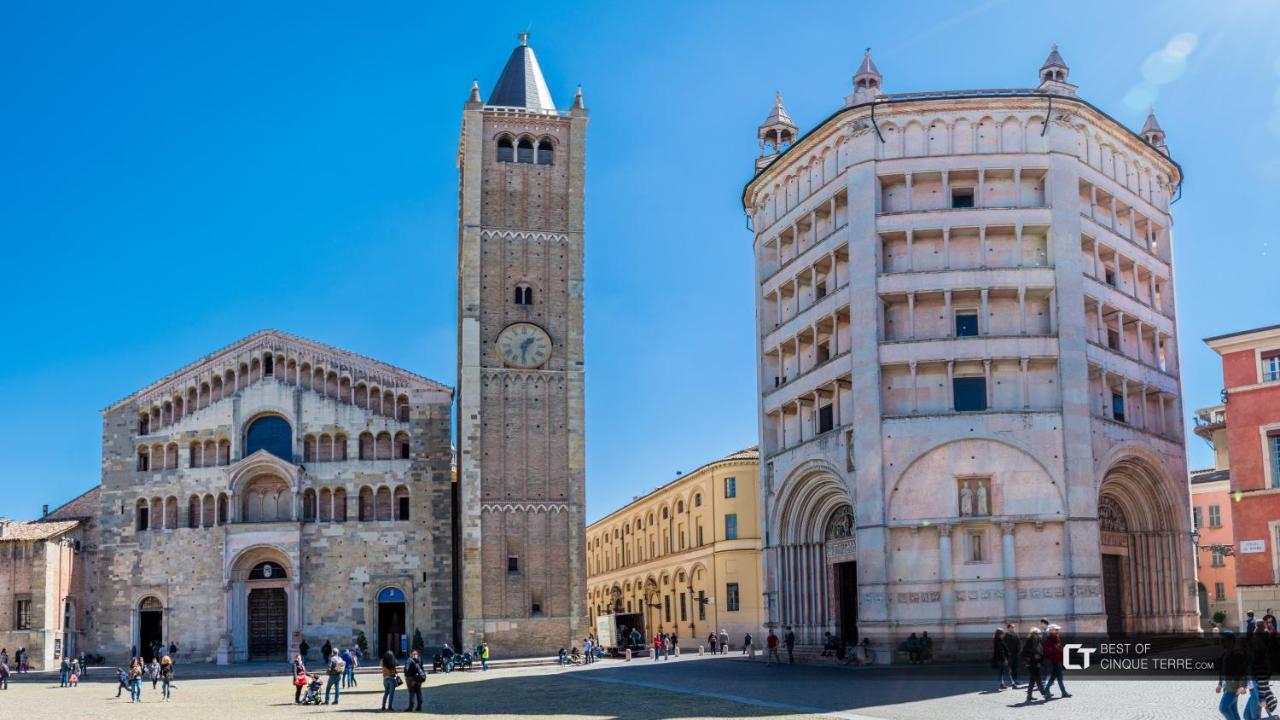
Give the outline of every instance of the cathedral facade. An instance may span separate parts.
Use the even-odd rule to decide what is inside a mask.
[[[460,172],[458,346],[458,542],[460,557],[457,597],[462,642],[469,647],[484,637],[498,654],[530,654],[578,644],[588,634],[584,558],[585,437],[584,428],[583,266],[586,111],[580,90],[567,110],[557,109],[527,37],[523,34],[486,101],[476,86],[464,107],[458,162]]]
[[[291,657],[304,640],[318,649],[326,640],[345,647],[363,634],[370,652],[404,652],[418,631],[428,646],[452,640],[452,495],[450,436],[452,389],[370,358],[275,331],[262,331],[206,356],[103,410],[103,457],[98,519],[90,541],[97,576],[89,650],[116,658],[134,651],[149,657],[152,643],[178,642],[182,659],[220,663]]]

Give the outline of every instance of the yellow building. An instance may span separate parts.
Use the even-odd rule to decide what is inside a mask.
[[[643,613],[646,644],[655,631],[675,632],[683,648],[694,648],[712,632],[727,629],[733,647],[740,647],[748,631],[762,643],[763,599],[758,480],[759,451],[754,446],[709,463],[662,486],[587,527],[588,597],[592,627],[599,616],[612,613]]]

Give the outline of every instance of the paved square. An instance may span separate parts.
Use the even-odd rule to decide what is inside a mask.
[[[644,720],[663,718],[791,718],[812,717],[975,720],[1015,718],[1138,720],[1144,718],[1187,720],[1217,717],[1213,682],[1068,682],[1074,697],[1022,707],[1022,691],[991,692],[991,683],[947,677],[945,667],[918,667],[919,679],[901,680],[901,670],[801,666],[771,667],[739,659],[687,657],[657,664],[651,660],[607,661],[581,668],[531,667],[432,675],[424,691],[428,714],[444,717],[618,718]],[[340,705],[295,707],[288,673],[178,680],[172,701],[166,703],[144,682],[143,709],[115,696],[115,685],[104,672],[77,688],[61,689],[50,676],[16,682],[0,694],[0,706],[7,717],[27,719],[173,717],[186,718],[274,718],[377,711],[382,693],[379,676],[360,675],[360,687],[344,692]],[[396,710],[404,709],[408,697],[402,688],[396,692]]]

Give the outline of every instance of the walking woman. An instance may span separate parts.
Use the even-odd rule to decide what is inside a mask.
[[[165,655],[160,662],[160,670],[161,684],[163,697],[166,702],[170,699],[173,675],[173,666],[172,659],[169,655]]]
[[[406,711],[411,712],[415,710],[415,702],[417,711],[422,712],[423,708],[421,689],[427,678],[427,674],[423,666],[419,651],[415,648],[411,653],[404,669],[404,675],[408,697],[408,704]]]
[[[1010,671],[1010,664],[1011,660],[1005,640],[1005,631],[998,627],[995,631],[993,643],[992,668],[997,669],[999,676],[999,690],[1015,687]]]
[[[394,710],[394,698],[396,687],[403,682],[397,673],[396,659],[392,652],[388,650],[383,655],[381,661],[381,668],[384,691],[382,698],[382,711],[390,711]]]
[[[292,664],[292,672],[293,682],[295,689],[295,704],[300,704],[302,691],[308,682],[307,672],[301,654],[297,654]]]
[[[142,680],[144,670],[141,658],[135,658],[132,662],[129,673],[130,691],[131,702],[141,702]]]
[[[1046,690],[1042,682],[1041,669],[1043,658],[1043,643],[1040,629],[1033,627],[1029,632],[1028,637],[1021,652],[1022,658],[1025,662],[1028,675],[1026,703],[1030,703],[1033,699],[1033,691],[1038,689],[1046,701],[1052,699],[1052,694]]]

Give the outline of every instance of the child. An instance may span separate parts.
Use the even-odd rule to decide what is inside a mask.
[[[129,673],[122,668],[116,667],[115,669],[117,672],[119,686],[118,686],[116,698],[120,697],[122,692],[127,690],[131,692],[131,689],[129,685]]]

